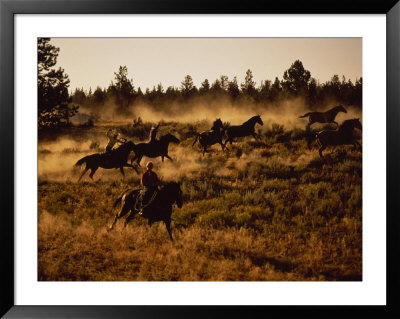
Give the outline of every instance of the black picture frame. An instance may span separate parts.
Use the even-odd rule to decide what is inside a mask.
[[[55,0],[51,1],[27,0],[0,0],[0,126],[1,137],[0,142],[0,178],[2,189],[0,193],[1,213],[1,279],[0,314],[6,318],[167,318],[193,318],[216,317],[220,318],[260,316],[281,317],[291,316],[302,317],[318,317],[351,318],[370,315],[375,318],[391,318],[400,317],[398,288],[399,284],[399,253],[396,246],[399,242],[399,202],[397,198],[397,185],[399,178],[398,165],[399,161],[400,111],[400,69],[399,65],[400,49],[400,4],[397,0],[385,1],[367,0],[352,0],[305,1],[293,0],[282,2],[272,1],[254,2],[249,0],[236,3],[219,1],[185,2],[181,1],[143,0],[128,1],[124,0]],[[16,306],[14,300],[14,200],[14,135],[14,14],[67,14],[233,14],[385,14],[387,23],[387,77],[386,134],[387,160],[386,172],[381,168],[387,179],[387,305],[383,306],[221,306],[179,306],[179,300],[175,306]],[[375,212],[380,215],[385,212]]]

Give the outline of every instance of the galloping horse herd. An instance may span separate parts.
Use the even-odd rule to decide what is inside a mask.
[[[86,167],[79,178],[78,183],[90,168],[89,178],[93,179],[93,175],[99,167],[107,169],[118,168],[124,177],[124,167],[131,167],[138,173],[137,168],[132,164],[134,160],[139,167],[143,155],[152,158],[161,157],[163,162],[165,157],[172,161],[172,159],[168,154],[168,143],[177,143],[181,141],[169,132],[154,143],[142,143],[136,144],[131,141],[125,142],[109,154],[105,153],[98,153],[86,156],[76,162],[75,166],[80,166],[85,163]],[[312,139],[308,139],[309,148],[311,140],[315,139],[319,147],[319,153],[322,158],[322,152],[327,146],[350,145],[362,147],[353,133],[354,128],[362,129],[359,119],[352,119],[346,120],[340,125],[334,120],[339,112],[348,113],[343,106],[339,105],[325,112],[309,112],[298,118],[308,118],[309,122],[306,127],[306,131],[310,132],[310,126],[314,123],[333,123],[337,125],[337,130],[323,130],[316,133]],[[240,125],[224,127],[221,119],[215,120],[210,130],[201,132],[196,135],[192,146],[199,142],[203,150],[203,157],[209,145],[220,144],[223,152],[227,149],[227,143],[232,144],[235,138],[253,136],[257,141],[260,137],[255,131],[255,124],[264,125],[260,115],[256,115]],[[178,207],[182,207],[182,193],[179,183],[171,182],[162,186],[149,207],[147,213],[142,216],[147,218],[150,225],[156,221],[164,221],[171,240],[172,236],[170,227],[172,210],[172,205],[176,202]],[[114,209],[119,203],[123,203],[121,209],[116,215],[110,229],[112,229],[118,219],[131,212],[125,220],[125,226],[136,214],[135,204],[139,194],[139,189],[125,191],[115,202]],[[135,155],[128,164],[129,154],[133,151]],[[226,142],[222,140],[226,134]]]

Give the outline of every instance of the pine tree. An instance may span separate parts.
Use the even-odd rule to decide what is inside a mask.
[[[201,84],[201,88],[200,86],[199,91],[200,94],[204,94],[208,92],[210,89],[210,84],[208,80],[209,79],[205,79]]]
[[[120,111],[126,112],[128,107],[133,100],[135,92],[133,84],[133,80],[128,78],[128,71],[126,66],[120,66],[118,72],[114,72],[115,78],[115,96],[117,105],[120,107]]]
[[[57,64],[57,59],[60,49],[50,44],[50,38],[39,38],[38,41],[38,125],[39,129],[48,128],[54,128],[68,125],[70,124],[69,119],[77,113],[78,106],[72,106],[69,104],[72,100],[69,95],[68,91],[69,83],[70,82],[68,76],[61,67],[57,69],[52,68]]]
[[[189,96],[197,91],[196,87],[194,85],[192,77],[190,75],[186,75],[184,79],[181,83],[181,91],[184,97],[189,97]]]
[[[232,81],[229,82],[228,87],[228,92],[233,99],[234,97],[234,99],[238,97],[240,93],[239,87],[238,86],[237,77],[235,76]]]
[[[245,82],[241,84],[241,88],[243,93],[253,97],[255,97],[256,93],[256,87],[255,89],[256,83],[253,79],[252,71],[249,69],[246,71]]]
[[[306,70],[300,60],[296,60],[289,69],[284,72],[283,77],[282,85],[285,91],[290,94],[297,96],[297,95],[304,94],[307,90],[309,81],[311,77],[310,71]]]

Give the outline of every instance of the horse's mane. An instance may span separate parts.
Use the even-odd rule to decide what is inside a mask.
[[[180,185],[178,184],[180,183],[173,181],[169,182],[167,182],[161,187],[160,191],[162,192],[169,191],[167,190],[172,189]]]
[[[349,120],[345,120],[339,127],[340,130],[345,130],[351,128],[353,128],[355,123],[359,122],[359,119],[347,119]]]
[[[344,109],[345,108],[341,105],[338,105],[330,109],[331,111],[340,109]]]
[[[243,125],[247,124],[252,123],[255,119],[260,117],[260,115],[256,115],[250,118],[250,119],[243,123]]]
[[[132,141],[127,141],[116,148],[115,151],[122,150],[126,148],[130,145],[136,146],[135,145]]]
[[[174,136],[170,133],[168,133],[166,134],[161,136],[160,139],[161,140],[165,139],[170,136]]]
[[[179,142],[179,139],[174,135],[170,133],[168,133],[160,137],[159,142],[160,140],[160,142],[165,140],[168,139],[173,139],[169,141],[174,142]]]
[[[169,181],[171,182],[166,182],[165,181],[164,186],[166,186],[178,185],[180,183],[173,181]]]

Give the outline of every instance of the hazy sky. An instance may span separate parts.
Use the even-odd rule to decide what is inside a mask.
[[[82,86],[85,90],[94,89],[98,86],[102,88],[108,87],[120,65],[128,67],[128,75],[133,81],[135,88],[141,87],[143,92],[147,87],[151,88],[161,82],[165,90],[169,86],[179,87],[181,82],[187,74],[191,75],[197,88],[206,77],[211,83],[222,75],[226,75],[231,79],[236,75],[239,83],[243,82],[246,70],[251,69],[258,86],[262,80],[274,80],[276,76],[281,80],[284,73],[296,59],[301,60],[305,68],[311,72],[311,76],[322,82],[329,80],[335,73],[353,81],[362,76],[362,38],[356,38],[52,38],[51,43],[60,48],[57,65],[64,68],[70,79],[70,91]]]

